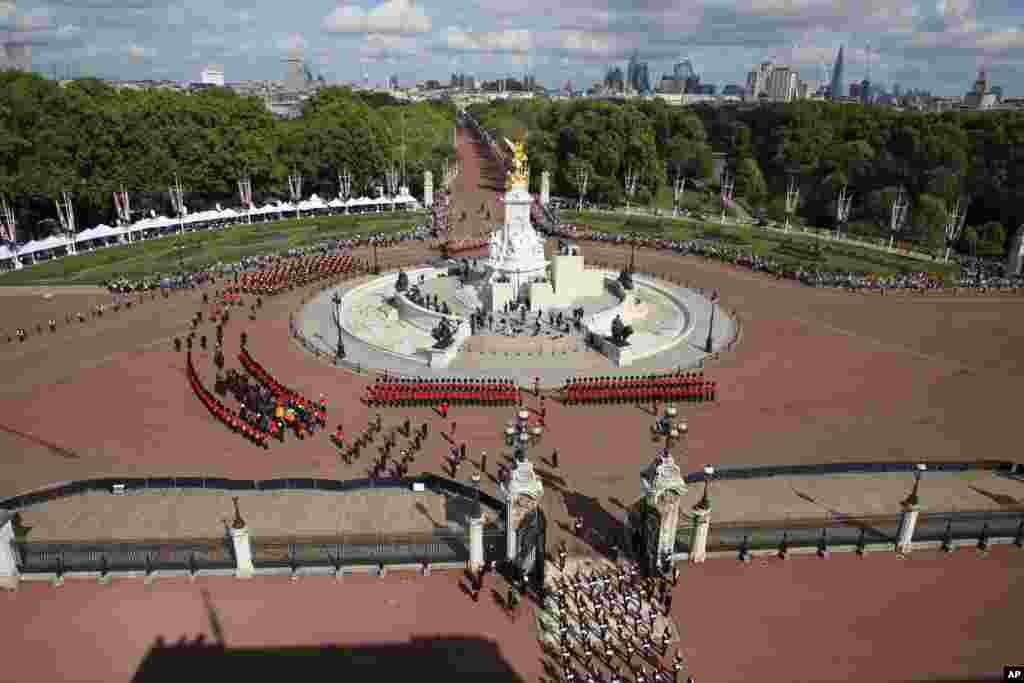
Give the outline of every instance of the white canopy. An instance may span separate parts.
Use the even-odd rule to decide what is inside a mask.
[[[7,245],[0,245],[0,260],[7,260],[13,258],[15,255],[9,248]]]
[[[236,217],[239,215],[236,211],[229,207],[224,209],[220,212],[219,217],[224,218],[229,218]]]
[[[23,246],[20,251],[21,254],[28,254],[67,246],[69,240],[65,237],[60,237],[52,235],[42,240],[33,241]]]
[[[340,198],[336,198],[328,202],[328,206],[332,208],[341,208],[345,206],[345,204]]]
[[[104,239],[118,236],[123,233],[123,229],[119,228],[115,228],[104,224],[101,224],[81,232],[75,237],[75,241],[78,242],[100,239]]]
[[[318,210],[326,207],[326,205],[321,198],[314,194],[310,198],[299,203],[299,210]]]

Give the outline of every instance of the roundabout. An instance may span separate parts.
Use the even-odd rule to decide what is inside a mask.
[[[459,404],[443,418],[429,405],[368,406],[360,400],[374,379],[326,367],[288,339],[291,316],[311,341],[332,352],[333,296],[345,297],[365,285],[368,325],[340,329],[350,363],[365,358],[413,375],[512,376],[529,388],[537,370],[576,375],[646,374],[674,352],[699,361],[710,328],[715,349],[730,337],[721,308],[681,281],[717,290],[743,315],[743,343],[713,366],[723,390],[718,401],[679,403],[679,415],[692,429],[676,459],[691,483],[679,506],[689,510],[701,499],[700,465],[715,463],[713,529],[827,515],[898,514],[910,475],[725,479],[728,469],[764,465],[875,462],[927,458],[930,464],[962,460],[966,443],[981,457],[1002,456],[1013,435],[1015,397],[1022,366],[1020,345],[977,343],[1009,325],[1018,339],[1014,302],[859,296],[810,289],[692,256],[646,249],[636,257],[653,276],[633,275],[651,322],[629,319],[634,347],[682,314],[688,334],[670,349],[625,367],[547,322],[549,309],[605,317],[607,336],[620,299],[609,290],[578,298],[561,310],[544,304],[540,335],[529,326],[509,336],[496,327],[469,337],[445,370],[429,368],[414,356],[435,344],[431,330],[380,310],[394,294],[400,263],[413,285],[421,268],[437,274],[420,288],[462,319],[487,302],[477,289],[459,288],[447,270],[460,262],[432,265],[426,244],[389,248],[386,275],[353,277],[321,293],[312,285],[267,298],[255,319],[233,313],[224,336],[224,356],[235,366],[243,331],[249,351],[278,382],[310,398],[329,397],[328,433],[341,425],[349,443],[365,435],[367,424],[383,413],[384,429],[356,460],[346,460],[326,432],[258,449],[218,422],[188,388],[186,356],[171,345],[218,284],[154,300],[8,346],[0,360],[8,378],[0,396],[5,415],[4,495],[11,496],[61,482],[99,477],[321,478],[348,482],[366,477],[386,438],[399,431],[390,459],[409,448],[402,422],[430,426],[430,437],[409,464],[409,475],[443,474],[452,448],[466,444],[469,457],[453,479],[464,483],[479,474],[481,492],[501,499],[498,468],[516,457],[507,440],[508,422],[518,411]],[[1022,561],[1016,550],[997,547],[985,561],[966,549],[948,555],[922,550],[902,560],[890,553],[790,559],[724,560],[686,567],[670,615],[698,679],[794,678],[790,659],[802,656],[802,680],[920,680],[918,664],[927,659],[936,672],[977,677],[990,670],[991,652],[1015,652],[1012,624],[1022,599],[1010,587]],[[210,590],[231,639],[254,643],[295,637],[279,624],[317,623],[313,642],[360,642],[458,630],[494,634],[520,680],[539,680],[550,657],[538,657],[535,610],[514,622],[499,605],[508,585],[492,574],[478,604],[452,576],[407,574],[264,578],[252,583],[211,577],[164,579],[154,585],[116,579],[101,589],[73,580],[59,590],[34,581],[9,598],[9,637],[23,645],[24,677],[59,677],[51,642],[85,643],[77,665],[91,681],[130,677],[156,634],[192,633],[206,613],[200,589]],[[601,564],[601,541],[624,527],[641,487],[637,475],[660,445],[648,438],[655,416],[643,405],[599,402],[566,406],[548,396],[543,442],[533,445],[530,457],[544,486],[547,546]],[[296,506],[282,512],[242,499],[254,546],[285,533],[384,530],[389,518],[407,522],[395,527],[417,534],[455,518],[438,498],[423,502],[404,491],[405,506],[384,510],[389,495],[370,490],[364,515],[325,529],[325,494],[289,493]],[[191,520],[204,535],[221,535],[230,497],[205,492],[131,520],[114,508],[133,500],[105,494],[110,516],[25,518],[34,535],[66,538],[71,527],[110,537]],[[934,511],[1003,506],[1014,481],[933,475],[930,469],[920,495]],[[13,320],[60,318],[88,307],[69,291],[47,299],[39,291],[4,293]],[[629,252],[621,247],[586,243],[585,256],[606,281],[616,281]],[[837,667],[830,635],[857,627],[876,633]],[[194,367],[207,388],[216,385],[213,351],[197,344]],[[93,609],[125,616],[90,631],[72,616]],[[993,643],[993,649],[964,656],[963,632]],[[742,620],[720,607],[725,594],[748,608]],[[792,612],[796,604],[801,614],[782,629],[762,626]],[[361,615],[339,620],[333,602]],[[528,417],[545,406],[527,395]],[[560,255],[557,242],[548,241],[544,258]],[[214,335],[215,327],[205,320],[197,334]],[[368,263],[372,254],[363,247],[352,255]],[[985,620],[976,619],[978,603],[987,604]],[[885,590],[848,590],[859,583]],[[809,591],[829,600],[806,600]]]
[[[366,368],[395,375],[440,376],[479,379],[499,374],[526,383],[559,386],[571,378],[588,375],[627,375],[701,367],[705,357],[731,345],[736,340],[737,324],[712,298],[669,281],[635,273],[631,265],[618,272],[586,265],[584,250],[577,244],[545,239],[533,229],[530,219],[529,171],[522,148],[509,143],[516,155],[515,169],[509,173],[504,197],[505,223],[490,235],[487,257],[453,259],[389,273],[323,291],[299,313],[298,329],[318,354],[340,357]]]

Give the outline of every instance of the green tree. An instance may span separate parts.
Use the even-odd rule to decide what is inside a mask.
[[[926,194],[918,197],[911,217],[912,233],[930,249],[940,249],[944,243],[945,222],[947,215],[945,202],[942,198]]]
[[[756,160],[752,158],[743,158],[738,163],[735,179],[735,196],[746,198],[749,202],[759,202],[767,193],[767,185]]]
[[[961,245],[960,251],[968,252],[973,255],[977,253],[977,246],[979,241],[978,230],[973,226],[968,225],[964,229],[960,237]]]
[[[982,226],[979,232],[980,252],[987,256],[1003,256],[1006,252],[1006,248],[1007,232],[1003,224],[997,221],[989,221]]]

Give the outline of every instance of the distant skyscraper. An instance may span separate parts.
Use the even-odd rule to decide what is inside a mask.
[[[307,86],[307,72],[304,58],[301,52],[293,50],[285,60],[286,64],[286,70],[285,87],[288,91],[295,92],[300,92],[305,90]]]
[[[626,76],[626,83],[629,88],[638,89],[637,84],[639,77],[639,67],[638,52],[634,51],[628,60]]]
[[[695,76],[695,71],[690,60],[685,60],[674,65],[673,76],[675,80],[684,82],[689,78]]]
[[[6,63],[0,59],[0,67],[12,70],[30,71],[32,62],[31,57],[31,46],[27,44],[6,43],[4,49]]]
[[[861,83],[861,100],[863,104],[870,104],[873,99],[873,93],[871,84],[868,79],[864,79]]]
[[[779,102],[789,102],[793,100],[797,93],[798,76],[795,70],[785,66],[780,66],[774,68],[768,77],[765,89],[769,98],[774,101]]]
[[[746,93],[748,99],[755,101],[766,91],[769,78],[773,70],[773,66],[771,62],[763,62],[748,74]]]
[[[212,65],[207,67],[201,72],[200,79],[201,83],[209,85],[224,86],[225,82],[224,69],[222,66],[214,66]]]
[[[843,73],[844,67],[843,50],[843,46],[840,47],[833,71],[830,91],[831,91],[833,100],[842,97],[843,89]]]

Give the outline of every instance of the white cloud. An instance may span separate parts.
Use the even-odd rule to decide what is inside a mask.
[[[917,50],[943,50],[976,52],[984,54],[999,54],[1014,50],[1024,50],[1024,32],[1014,28],[995,30],[983,27],[973,20],[967,19],[958,25],[943,31],[918,32],[912,35],[908,47]]]
[[[447,49],[462,52],[476,52],[522,54],[529,52],[533,47],[534,39],[531,31],[521,29],[491,32],[475,32],[456,27],[450,27],[444,32],[443,44]]]
[[[363,63],[398,60],[423,54],[416,39],[408,36],[376,34],[369,34],[365,43],[358,48],[359,59]]]
[[[559,53],[569,53],[576,58],[585,59],[618,59],[627,56],[637,46],[635,37],[622,34],[575,30],[561,30],[546,32],[538,36],[538,42],[541,47]]]
[[[867,28],[903,33],[912,31],[914,22],[920,15],[920,10],[915,3],[904,0],[736,0],[735,10],[741,19],[765,20],[794,30],[821,28],[844,32]],[[966,0],[948,0],[948,2],[963,2]],[[772,28],[777,32],[778,25]]]
[[[422,9],[410,0],[388,0],[367,12],[357,5],[341,5],[324,18],[321,24],[322,30],[329,33],[357,33],[399,35],[415,35],[429,33],[432,29],[432,22]]]

